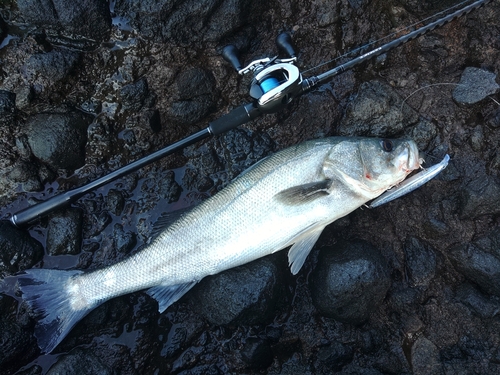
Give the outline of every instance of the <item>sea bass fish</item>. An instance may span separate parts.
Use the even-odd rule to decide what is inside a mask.
[[[144,289],[158,301],[160,313],[176,301],[204,277],[244,264],[291,246],[288,256],[292,274],[299,272],[306,258],[325,226],[346,215],[400,182],[412,171],[421,167],[417,145],[412,140],[392,140],[368,138],[333,137],[324,139],[308,141],[273,154],[252,166],[221,191],[181,216],[162,231],[142,250],[114,265],[93,271],[37,269],[31,269],[18,276],[19,285],[25,299],[40,318],[35,329],[35,335],[42,352],[51,352],[69,332],[76,323],[92,310],[107,300],[128,293]]]

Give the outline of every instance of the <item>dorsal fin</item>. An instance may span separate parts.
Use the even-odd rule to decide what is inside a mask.
[[[190,211],[194,207],[186,207],[171,212],[167,212],[160,215],[154,224],[151,233],[151,240],[156,238],[168,227],[183,216],[185,214]]]

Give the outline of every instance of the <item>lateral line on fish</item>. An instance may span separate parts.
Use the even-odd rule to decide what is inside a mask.
[[[24,299],[37,319],[34,334],[43,353],[51,352],[83,317],[99,305],[112,298],[148,288],[147,293],[157,300],[159,310],[163,311],[180,298],[198,281],[206,277],[249,262],[281,250],[294,243],[289,253],[290,271],[294,274],[298,273],[321,233],[324,226],[350,213],[406,177],[408,169],[417,169],[418,148],[415,142],[407,139],[394,140],[395,147],[389,155],[378,138],[330,137],[320,142],[313,140],[277,152],[184,215],[168,227],[153,241],[143,249],[120,262],[90,271],[70,271],[51,269],[33,269],[16,276]],[[286,205],[274,199],[276,192],[285,191],[291,187],[301,187],[306,194],[316,191],[318,176],[325,180],[319,191],[327,188],[328,180],[335,180],[328,192],[299,205]],[[362,174],[375,171],[373,179],[365,179]],[[339,162],[347,155],[351,155],[347,162]]]

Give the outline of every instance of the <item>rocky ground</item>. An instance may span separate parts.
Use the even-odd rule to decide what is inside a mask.
[[[156,302],[142,291],[111,300],[90,313],[50,355],[41,355],[33,335],[34,320],[8,277],[0,295],[0,374],[77,374],[259,374],[500,374],[500,153],[500,108],[499,99],[500,46],[499,1],[495,2],[336,78],[329,84],[301,98],[281,113],[265,116],[241,128],[189,148],[83,197],[71,208],[60,210],[25,230],[14,228],[6,219],[23,207],[94,179],[203,128],[230,109],[249,101],[247,87],[250,77],[239,77],[219,54],[229,42],[240,48],[243,62],[276,54],[275,38],[281,31],[289,31],[300,54],[298,64],[303,72],[451,6],[455,1],[271,0],[104,1],[4,0],[0,6],[0,211],[0,275],[2,279],[30,267],[92,269],[114,263],[140,248],[151,235],[152,225],[162,213],[193,205],[218,191],[251,164],[273,152],[304,140],[335,135],[414,137],[431,166],[448,154],[452,157],[448,169],[421,189],[377,209],[361,209],[327,227],[298,276],[291,277],[284,252],[206,279],[164,313],[159,315]],[[349,59],[345,57],[306,75],[317,74]]]

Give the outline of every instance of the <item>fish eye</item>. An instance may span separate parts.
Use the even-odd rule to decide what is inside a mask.
[[[392,141],[387,139],[382,139],[380,143],[384,151],[389,152],[393,151],[394,146]]]

